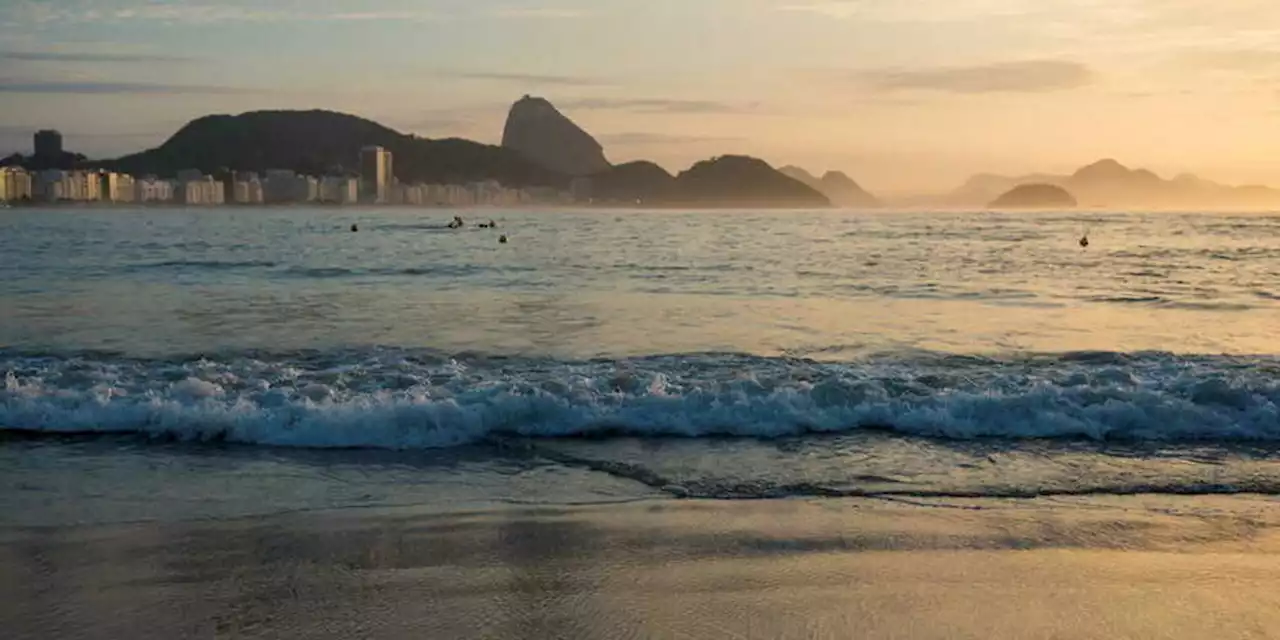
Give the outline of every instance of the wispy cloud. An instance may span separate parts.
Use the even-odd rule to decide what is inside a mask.
[[[814,14],[828,18],[845,19],[855,18],[868,21],[885,22],[944,22],[986,20],[994,17],[1026,15],[1040,10],[1038,5],[1060,3],[1064,0],[925,0],[801,0],[775,5],[774,10],[785,12]]]
[[[467,80],[492,81],[529,85],[584,86],[598,86],[610,84],[602,80],[588,77],[544,74],[495,72],[473,71],[445,71],[436,74],[443,77]]]
[[[586,16],[589,12],[581,9],[546,7],[500,7],[485,13],[490,16],[507,19],[574,19]]]
[[[0,80],[0,93],[55,94],[85,94],[89,95],[130,94],[152,95],[157,94],[222,94],[257,93],[261,91],[235,87],[206,85],[187,85],[151,83],[81,81],[10,81]]]
[[[692,113],[696,114],[739,113],[754,109],[755,105],[740,106],[716,101],[671,99],[584,98],[557,102],[558,106],[571,109],[596,110],[620,110],[650,113]]]
[[[365,11],[332,13],[321,17],[323,19],[338,21],[423,21],[440,19],[442,15],[429,11],[409,11]]]
[[[1055,91],[1079,87],[1092,83],[1093,71],[1083,64],[1067,61],[1043,60],[1039,61],[1011,62],[962,67],[942,67],[922,69],[881,70],[858,73],[858,77],[875,89],[886,91],[903,90],[922,90],[970,94],[1011,92],[1031,93]]]
[[[181,0],[143,2],[135,1],[117,1],[95,2],[76,0],[56,3],[31,0],[11,0],[16,3],[10,11],[10,21],[20,24],[77,23],[144,23],[151,22],[171,25],[225,23],[293,23],[363,21],[421,21],[438,19],[440,15],[434,11],[421,9],[372,9],[354,3],[350,10],[334,10],[306,5],[292,5],[286,8],[273,7],[262,2],[193,2]]]
[[[131,54],[75,52],[0,51],[0,60],[7,60],[25,62],[92,62],[115,63],[172,63],[189,62],[195,59],[187,57],[161,54]]]
[[[1247,72],[1272,71],[1280,68],[1280,51],[1259,49],[1229,49],[1207,50],[1185,51],[1174,59],[1174,64],[1180,68],[1191,67],[1205,69]]]

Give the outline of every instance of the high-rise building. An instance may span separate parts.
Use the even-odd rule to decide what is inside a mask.
[[[389,188],[394,181],[391,152],[379,146],[368,146],[361,150],[359,163],[361,178],[361,187],[360,199],[365,202],[380,203],[388,203],[389,195]]]
[[[57,130],[39,130],[34,135],[34,145],[35,157],[39,159],[50,160],[60,158],[63,151],[62,142],[62,136]]]

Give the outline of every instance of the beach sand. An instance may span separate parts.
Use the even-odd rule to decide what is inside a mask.
[[[316,511],[233,520],[0,530],[0,626],[6,639],[49,638],[905,638],[1280,638],[1280,501],[1266,496],[1182,497],[1136,496],[1021,500],[924,500],[904,502],[869,499],[726,501],[671,500],[560,508],[509,508],[470,513],[432,514],[413,509]]]

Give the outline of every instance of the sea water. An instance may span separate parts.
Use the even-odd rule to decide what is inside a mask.
[[[1078,212],[1046,213],[324,209],[46,209],[9,209],[0,224],[0,524],[52,524],[235,516],[305,509],[406,505],[442,510],[646,499],[869,495],[910,497],[1162,492],[1278,492],[1280,470],[1280,214]],[[443,228],[456,212],[469,220],[466,229]]]

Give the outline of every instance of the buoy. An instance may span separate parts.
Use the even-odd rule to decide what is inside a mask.
[[[499,243],[502,244],[506,244],[508,241],[508,237],[504,234],[499,237]]]

